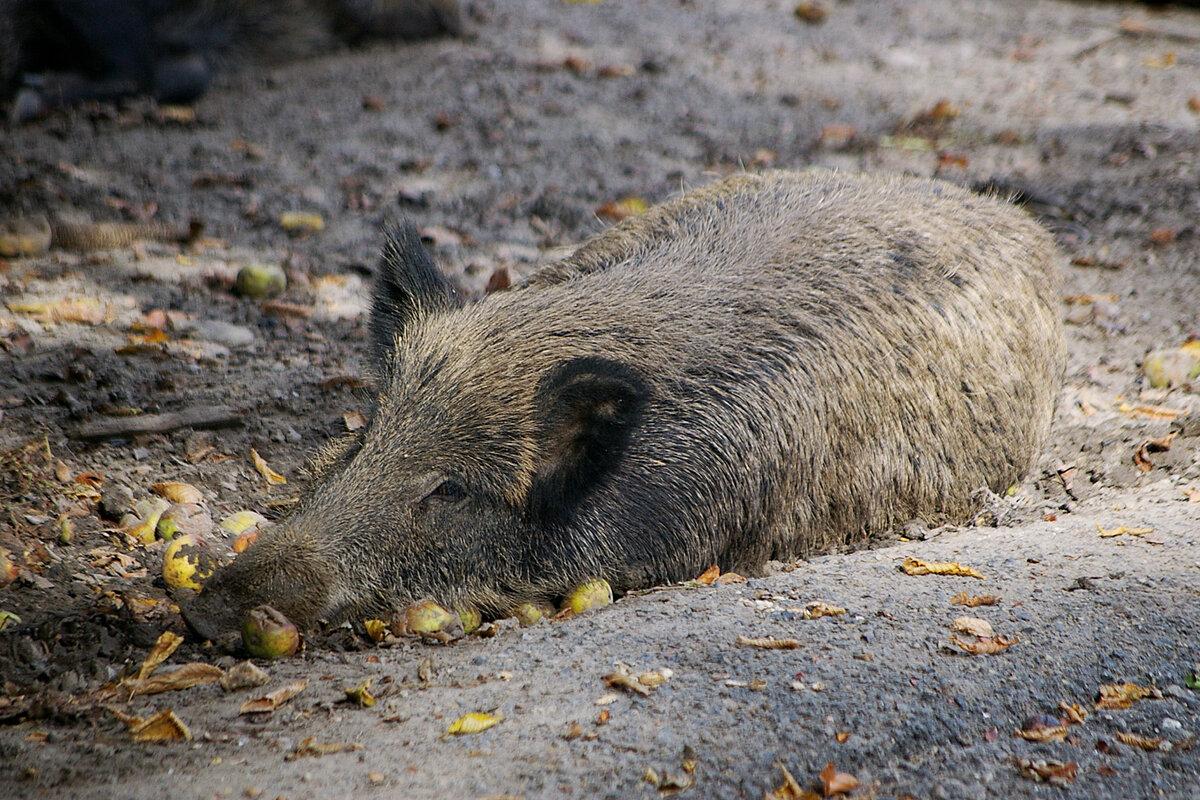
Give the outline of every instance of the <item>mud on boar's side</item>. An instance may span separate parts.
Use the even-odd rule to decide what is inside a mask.
[[[327,453],[321,475],[293,517],[215,575],[187,616],[201,632],[218,630],[256,603],[270,603],[302,624],[383,612],[421,598],[501,616],[523,601],[552,601],[586,578],[603,577],[618,591],[692,578],[711,564],[752,574],[769,559],[793,557],[919,517],[931,523],[969,518],[972,492],[984,485],[1000,493],[1027,470],[1047,436],[1064,362],[1056,250],[1050,237],[1021,210],[934,180],[778,172],[733,177],[675,199],[597,235],[569,258],[538,273],[524,287],[467,304],[458,300],[408,227],[393,233],[384,252],[372,320],[379,403],[368,426]]]

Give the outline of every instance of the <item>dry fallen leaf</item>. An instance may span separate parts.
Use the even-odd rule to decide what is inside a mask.
[[[387,623],[379,619],[369,619],[364,621],[364,627],[369,637],[376,643],[382,642],[387,635]]]
[[[258,687],[268,682],[270,676],[250,660],[240,662],[227,670],[218,682],[224,691],[228,692],[248,688]]]
[[[1019,642],[1019,638],[1015,637],[1008,638],[1004,637],[998,637],[972,642],[963,640],[953,636],[949,640],[961,649],[972,655],[1000,653]]]
[[[285,761],[292,761],[305,756],[319,757],[330,754],[363,750],[364,746],[359,743],[329,742],[317,742],[314,737],[307,737],[299,743],[295,750],[285,756]]]
[[[773,636],[753,638],[747,637],[739,634],[737,638],[737,644],[767,649],[796,649],[801,646],[800,641],[793,639],[777,639]]]
[[[595,210],[597,216],[618,222],[632,216],[642,213],[648,209],[649,205],[643,198],[636,196],[627,196],[616,201],[603,204]]]
[[[978,579],[985,579],[985,577],[973,568],[963,566],[955,562],[929,562],[908,556],[902,564],[903,571],[910,575],[924,575],[928,574],[971,577]]]
[[[169,672],[154,675],[142,680],[131,681],[128,686],[131,695],[138,696],[187,689],[195,686],[220,680],[224,674],[223,670],[217,666],[200,662],[192,662],[183,665]]]
[[[1099,686],[1099,698],[1095,706],[1096,710],[1105,709],[1120,709],[1129,708],[1133,702],[1146,698],[1161,699],[1162,695],[1158,688],[1148,687],[1143,687],[1133,683],[1126,682],[1121,684],[1107,684]]]
[[[142,681],[149,677],[154,670],[174,652],[182,642],[182,637],[170,631],[166,631],[160,635],[138,671],[136,681]]]
[[[846,614],[846,609],[829,604],[819,600],[815,600],[808,603],[804,606],[801,613],[805,620],[811,620],[826,616],[834,616]]]
[[[307,681],[303,680],[290,683],[278,689],[260,697],[245,701],[239,709],[239,714],[252,714],[272,712],[285,703],[302,692],[307,688]]]
[[[782,763],[776,763],[782,774],[783,783],[773,791],[769,792],[764,791],[764,800],[819,800],[819,795],[815,792],[803,789]]]
[[[1021,728],[1014,730],[1014,734],[1029,741],[1042,743],[1060,741],[1064,741],[1068,733],[1068,726],[1060,719],[1047,715],[1041,714],[1029,719]]]
[[[198,488],[190,484],[181,482],[160,482],[153,484],[150,488],[153,493],[173,503],[189,503],[200,504],[204,503],[204,497]]]
[[[356,410],[343,413],[342,417],[347,431],[352,432],[360,429],[366,425],[367,421],[364,415],[360,412]]]
[[[503,720],[503,716],[499,714],[492,714],[480,712],[472,712],[461,717],[450,725],[444,736],[473,734],[481,732],[497,724]]]
[[[990,623],[980,618],[961,616],[954,619],[951,625],[951,630],[956,632],[965,633],[982,638],[991,638],[995,636],[994,630]]]
[[[645,695],[649,695],[652,688],[645,685],[635,676],[630,673],[626,665],[618,663],[613,672],[602,676],[607,685],[612,688],[619,688]]]
[[[1153,528],[1130,528],[1124,525],[1109,529],[1104,529],[1096,522],[1096,528],[1102,538],[1109,538],[1124,535],[1139,537],[1144,536],[1153,532]]]
[[[951,605],[958,605],[968,607],[975,607],[996,605],[1001,602],[1001,597],[994,595],[971,596],[968,592],[964,591],[955,595],[951,601]]]
[[[1123,743],[1127,745],[1149,751],[1157,750],[1163,742],[1164,738],[1158,737],[1152,738],[1139,736],[1131,733],[1123,732],[1118,732],[1115,737]]]
[[[277,485],[286,484],[286,478],[273,471],[253,447],[250,451],[253,464],[269,485]]]
[[[369,691],[373,678],[368,678],[355,686],[344,689],[347,700],[361,707],[370,707],[374,705],[376,701],[374,696]]]
[[[851,774],[837,771],[833,762],[828,762],[819,775],[822,782],[824,796],[828,797],[849,792],[859,786],[859,780]]]
[[[1088,714],[1084,709],[1077,704],[1068,704],[1062,700],[1057,707],[1063,712],[1069,724],[1081,724],[1085,721]]]
[[[695,583],[703,585],[710,585],[714,583],[720,575],[719,566],[714,564],[703,573],[695,579]]]
[[[1118,406],[1119,411],[1129,416],[1150,419],[1173,420],[1180,416],[1189,414],[1187,409],[1177,409],[1163,406],[1142,404],[1133,406],[1123,403]]]
[[[31,315],[43,323],[73,322],[94,325],[105,321],[110,311],[96,298],[83,298],[74,300],[61,300],[53,302],[5,302],[11,312]]]
[[[1061,786],[1071,783],[1075,780],[1078,767],[1075,762],[1064,762],[1049,760],[1014,759],[1014,763],[1020,774],[1037,782],[1044,782]]]
[[[192,740],[192,734],[185,724],[169,709],[160,711],[147,719],[124,714],[115,709],[110,709],[119,720],[126,725],[134,741],[142,742],[187,741]]]

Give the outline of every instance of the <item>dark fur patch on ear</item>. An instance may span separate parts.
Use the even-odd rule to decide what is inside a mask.
[[[427,314],[461,305],[461,301],[450,282],[438,269],[422,243],[417,229],[410,220],[400,220],[388,229],[374,288],[370,326],[373,358],[381,375],[388,372],[388,355],[394,346],[395,339],[414,321]]]
[[[637,371],[620,362],[589,355],[566,362],[541,379],[538,389],[539,428],[542,457],[530,494],[530,512],[543,519],[565,515],[597,485],[620,461],[650,395],[649,386]]]

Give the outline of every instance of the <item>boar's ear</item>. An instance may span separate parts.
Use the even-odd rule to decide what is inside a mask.
[[[403,220],[389,227],[374,288],[370,328],[375,366],[383,374],[387,374],[388,354],[394,347],[396,337],[401,336],[406,327],[427,314],[461,305],[461,301],[451,284],[439,270],[422,244],[419,233],[411,221]]]
[[[599,357],[589,356],[567,361],[544,377],[538,386],[537,405],[541,458],[530,492],[530,511],[535,517],[546,519],[568,513],[619,461],[650,395],[649,387],[637,372],[624,364]]]

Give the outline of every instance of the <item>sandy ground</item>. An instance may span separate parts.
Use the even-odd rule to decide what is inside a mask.
[[[8,797],[267,797],[759,797],[783,783],[780,763],[808,790],[828,762],[859,779],[854,797],[1200,797],[1200,691],[1188,687],[1200,656],[1200,490],[1200,397],[1186,388],[1152,389],[1142,374],[1145,356],[1200,336],[1200,13],[1113,2],[828,2],[823,24],[799,21],[790,2],[564,3],[542,0],[476,2],[474,38],[368,49],[275,69],[226,75],[187,118],[144,103],[82,109],[0,133],[0,202],[15,212],[205,224],[207,237],[185,248],[164,244],[0,262],[0,291],[9,305],[94,297],[101,312],[86,324],[0,308],[0,448],[7,456],[0,546],[12,551],[22,576],[0,591],[0,610],[20,615],[0,636],[0,780]],[[228,695],[214,684],[115,704],[125,714],[172,709],[192,732],[190,743],[141,744],[88,694],[137,666],[162,630],[184,630],[156,578],[162,545],[126,549],[73,478],[91,471],[142,499],[156,480],[185,480],[201,488],[213,516],[248,507],[273,513],[300,488],[303,459],[366,403],[353,386],[365,342],[363,300],[385,217],[401,209],[421,226],[439,262],[464,285],[479,290],[500,267],[520,277],[606,224],[596,209],[630,195],[654,201],[736,170],[813,165],[853,170],[899,170],[1017,193],[1057,234],[1069,261],[1064,301],[1071,357],[1053,438],[1036,470],[1012,497],[992,500],[978,525],[784,566],[744,584],[661,588],[576,619],[441,646],[412,641],[377,648],[349,629],[328,635],[298,658],[268,664],[269,685]],[[69,434],[128,407],[159,414],[217,404],[235,408],[241,426],[87,443]],[[284,264],[291,280],[280,307],[235,297],[229,286],[243,264]],[[1020,640],[1001,654],[968,656],[951,642],[950,623],[967,613]],[[1060,715],[1060,701],[1091,712],[1059,742],[1035,743],[1014,735],[1034,714]],[[671,669],[670,680],[644,697],[605,685],[618,662],[637,672]],[[238,715],[243,700],[298,679],[308,688],[271,715]],[[986,578],[905,575],[898,567],[908,557],[969,564]],[[1062,789],[1023,776],[1019,759],[1077,764],[1075,780]],[[1099,686],[1129,682],[1156,690],[1127,709],[1095,709]],[[286,211],[320,213],[324,231],[292,239],[278,223]],[[466,712],[496,713],[504,721],[477,735],[442,736]],[[252,446],[291,482],[269,490],[247,456]],[[346,705],[344,690],[370,677],[379,702],[367,709]],[[232,659],[188,641],[168,664]],[[796,638],[799,649],[771,650],[737,644],[737,636]],[[958,592],[999,595],[1000,604],[967,610],[949,602]],[[818,598],[848,613],[807,621],[797,609]],[[131,341],[143,325],[167,318],[168,342]],[[361,748],[306,756],[307,739]],[[73,520],[71,541],[60,538],[59,512]],[[1162,740],[1145,751],[1119,734]],[[11,452],[45,435],[46,449]]]

